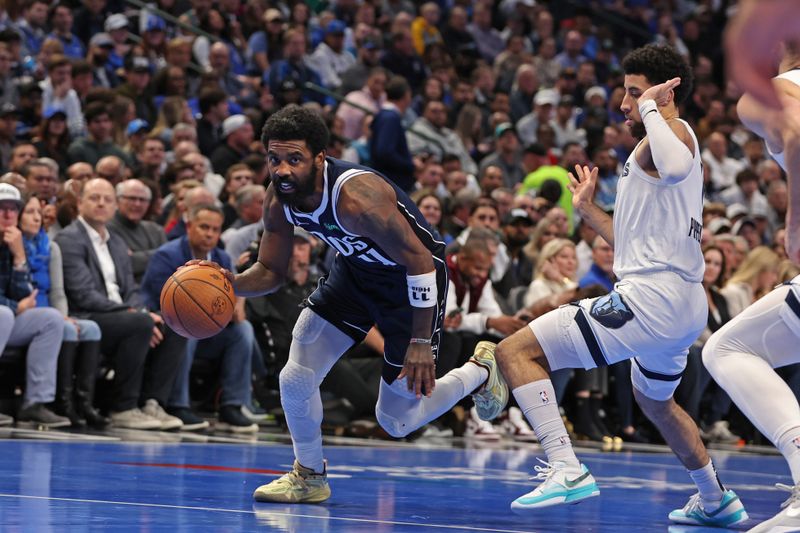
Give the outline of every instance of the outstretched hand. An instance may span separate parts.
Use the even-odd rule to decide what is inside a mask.
[[[409,345],[407,350],[403,368],[397,379],[401,379],[405,377],[409,392],[414,392],[417,398],[421,398],[424,390],[425,395],[430,397],[435,387],[435,360],[432,353],[430,344],[418,344],[414,343]]]
[[[666,105],[673,99],[673,89],[680,85],[681,80],[678,76],[658,85],[652,86],[645,90],[638,99],[641,102],[652,98],[660,108]]]
[[[575,165],[575,175],[570,171],[569,176],[570,183],[568,188],[572,194],[572,203],[574,208],[579,212],[583,209],[594,203],[594,199],[596,192],[596,188],[598,177],[598,168],[596,167],[591,169],[587,166]]]

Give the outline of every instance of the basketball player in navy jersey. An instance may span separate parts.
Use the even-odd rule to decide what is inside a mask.
[[[682,57],[670,47],[651,45],[632,51],[623,61],[626,94],[620,106],[631,132],[641,140],[625,164],[619,183],[613,219],[594,203],[598,170],[577,166],[570,180],[574,206],[581,217],[615,248],[614,272],[619,279],[610,295],[565,305],[537,319],[496,346],[496,359],[517,401],[537,435],[548,459],[535,468],[539,485],[512,503],[512,511],[523,512],[564,503],[573,503],[599,494],[599,489],[587,467],[578,461],[559,413],[549,372],[561,368],[591,368],[633,358],[632,381],[636,400],[687,469],[698,490],[684,508],[673,511],[668,517],[676,523],[727,526],[747,520],[745,510],[735,493],[722,487],[694,422],[672,398],[685,366],[688,350],[707,322],[707,301],[701,284],[705,266],[700,247],[703,194],[702,164],[697,140],[689,125],[678,117],[678,106],[691,91],[691,70]]]
[[[296,459],[291,472],[255,490],[254,497],[257,501],[292,503],[317,503],[330,498],[320,429],[323,413],[318,387],[334,363],[353,344],[362,340],[374,324],[385,338],[384,363],[376,412],[377,420],[390,435],[400,438],[443,414],[469,393],[484,417],[498,416],[508,399],[508,389],[498,371],[492,352],[481,343],[468,363],[435,380],[435,358],[439,347],[447,286],[444,244],[403,190],[373,170],[325,156],[330,134],[321,118],[312,111],[291,104],[269,117],[261,138],[266,147],[270,180],[263,215],[264,229],[256,264],[237,276],[222,269],[240,296],[257,296],[275,291],[285,280],[293,245],[293,225],[302,227],[338,251],[330,273],[310,297],[295,326],[288,362],[280,373],[281,402],[291,434]]]
[[[800,362],[797,347],[800,342],[800,275],[758,300],[710,337],[703,350],[703,361],[712,376],[756,427],[779,449],[787,461],[793,481],[792,485],[777,484],[778,488],[791,492],[778,514],[750,530],[761,533],[776,531],[800,531],[800,406],[794,393],[782,378],[775,372],[776,368]],[[786,250],[794,263],[800,260],[800,141],[800,42],[783,43],[784,52],[776,77],[771,80],[772,88],[782,105],[781,111],[762,106],[752,93],[744,93],[737,106],[740,121],[765,140],[769,152],[788,174],[789,206],[786,216]]]

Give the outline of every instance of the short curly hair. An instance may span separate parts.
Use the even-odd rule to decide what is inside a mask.
[[[270,140],[290,141],[304,140],[313,156],[323,151],[328,147],[330,135],[329,131],[322,118],[314,111],[292,104],[284,107],[269,117],[264,126],[261,138],[262,142],[266,148]]]
[[[691,68],[684,58],[672,47],[667,45],[650,44],[632,51],[623,59],[622,65],[625,75],[642,75],[652,84],[657,85],[675,77],[680,77],[682,83],[674,89],[674,94],[676,105],[683,103],[692,91],[693,85],[693,76]]]

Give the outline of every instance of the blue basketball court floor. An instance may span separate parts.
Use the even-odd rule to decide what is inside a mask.
[[[601,495],[577,505],[555,507],[524,516],[511,514],[508,503],[534,486],[528,479],[541,451],[537,445],[504,442],[488,444],[452,439],[410,443],[340,438],[325,439],[332,498],[322,505],[282,505],[253,503],[252,490],[289,469],[294,455],[285,434],[263,432],[251,438],[114,430],[100,435],[5,429],[0,431],[0,530],[45,532],[114,531],[274,531],[291,533],[465,531],[496,532],[640,532],[659,531],[701,533],[720,529],[670,526],[666,514],[685,503],[694,490],[687,474],[665,447],[650,447],[645,451],[604,452],[587,448],[578,451],[601,485]],[[755,523],[775,514],[787,494],[776,489],[775,482],[791,483],[784,460],[767,449],[762,454],[734,451],[712,452],[723,482],[738,492]]]

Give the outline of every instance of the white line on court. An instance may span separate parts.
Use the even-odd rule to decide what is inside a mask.
[[[455,530],[475,531],[495,533],[530,533],[529,531],[523,530],[497,529],[439,524],[420,523],[401,521],[381,520],[328,516],[322,516],[293,513],[288,513],[260,510],[256,511],[233,509],[187,506],[117,501],[70,498],[65,498],[25,495],[9,494],[0,493],[0,498],[9,498],[58,501],[74,503],[88,503],[97,504],[120,505],[139,507],[173,509],[192,510],[241,514],[287,516],[300,518],[363,523],[410,526]]]

